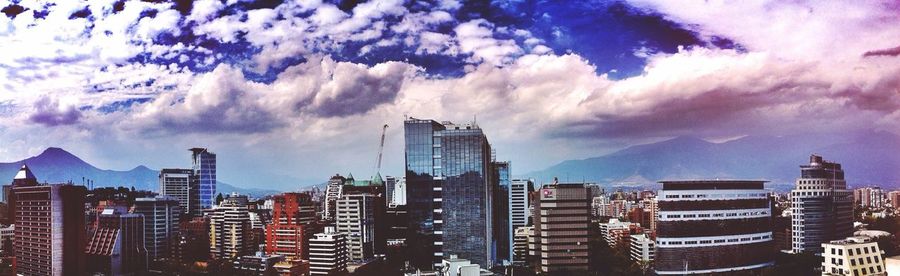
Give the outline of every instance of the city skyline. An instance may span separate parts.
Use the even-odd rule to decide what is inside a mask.
[[[373,175],[381,127],[388,123],[382,175],[402,175],[404,117],[448,119],[458,123],[475,120],[486,129],[496,151],[515,167],[514,176],[546,168],[561,161],[599,156],[628,146],[688,135],[718,142],[746,136],[818,135],[865,136],[873,130],[898,134],[900,115],[900,61],[899,6],[895,3],[827,2],[694,3],[680,7],[666,1],[637,0],[571,4],[426,2],[248,3],[241,1],[198,1],[192,4],[127,1],[85,2],[0,1],[1,52],[14,53],[0,58],[0,161],[9,162],[37,155],[48,147],[61,147],[104,169],[128,170],[142,164],[153,168],[187,168],[182,152],[189,147],[206,147],[218,154],[219,180],[248,188],[283,187],[322,183],[335,173],[356,173],[361,179]]]

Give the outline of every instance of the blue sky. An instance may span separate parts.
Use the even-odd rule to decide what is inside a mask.
[[[185,149],[205,145],[219,154],[221,180],[243,186],[276,186],[284,189],[323,181],[334,172],[371,175],[381,124],[389,124],[384,174],[402,174],[402,122],[404,115],[462,122],[477,116],[502,159],[512,160],[514,174],[525,174],[563,160],[595,156],[631,145],[688,134],[714,140],[747,135],[778,135],[797,132],[836,133],[899,129],[900,112],[898,47],[900,43],[900,8],[893,2],[806,2],[756,1],[736,4],[713,1],[684,3],[650,0],[608,1],[267,1],[213,0],[167,3],[132,1],[0,1],[0,77],[0,159],[10,161],[34,155],[50,146],[60,146],[103,168],[128,169],[143,164],[152,168],[188,166]]]

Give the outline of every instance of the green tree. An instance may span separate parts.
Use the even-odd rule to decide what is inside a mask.
[[[223,194],[219,193],[216,198],[216,205],[220,205],[224,200]]]

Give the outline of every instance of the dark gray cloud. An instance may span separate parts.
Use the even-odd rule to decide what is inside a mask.
[[[900,46],[897,46],[897,47],[885,49],[876,50],[868,51],[863,54],[864,57],[881,56],[896,56],[900,55]]]
[[[405,64],[392,62],[378,65],[370,69],[355,64],[345,63],[337,64],[331,77],[332,81],[324,85],[316,96],[311,108],[312,112],[321,117],[342,117],[366,113],[381,104],[389,103],[394,101],[403,84],[407,68],[410,68]]]
[[[45,96],[34,103],[34,112],[29,116],[29,120],[34,123],[50,126],[69,125],[77,123],[82,116],[81,112],[79,110],[72,106],[61,108],[57,101]]]

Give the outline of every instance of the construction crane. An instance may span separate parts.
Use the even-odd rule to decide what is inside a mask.
[[[380,172],[382,161],[383,150],[384,148],[386,131],[388,127],[388,124],[384,124],[383,127],[381,136],[379,149],[377,158],[376,163],[376,174],[380,174]]]

